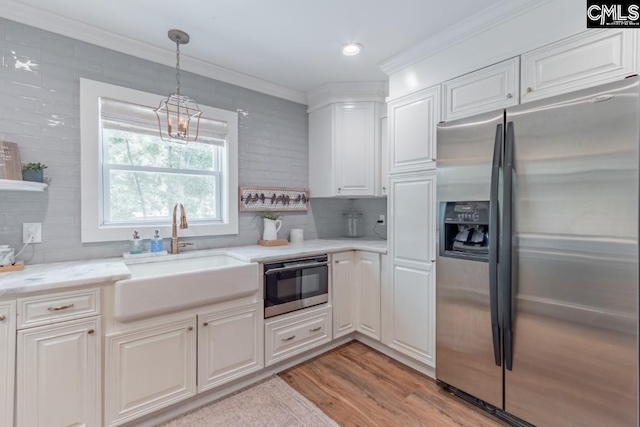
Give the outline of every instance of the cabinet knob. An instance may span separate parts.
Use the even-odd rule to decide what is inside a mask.
[[[0,315],[0,322],[6,320],[6,316],[4,315]]]
[[[512,98],[514,96],[510,93],[509,93],[505,96],[508,98]]]
[[[94,329],[91,329],[86,332],[90,335],[93,335],[95,331]]]
[[[534,90],[530,87],[527,87],[527,91],[526,89],[527,93],[533,92],[532,91]]]
[[[189,331],[192,331],[193,329],[194,328],[190,326],[186,329]]]
[[[338,188],[338,192],[341,192],[341,188]]]
[[[431,161],[436,162],[436,158],[431,158]]]
[[[204,327],[208,326],[208,322],[204,322],[203,325]]]
[[[431,262],[434,263],[436,262],[436,259],[432,259]]]
[[[382,189],[386,191],[387,189],[387,187],[382,187]]]

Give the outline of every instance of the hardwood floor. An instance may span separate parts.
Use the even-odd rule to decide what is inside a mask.
[[[318,406],[324,412],[342,426],[420,426],[439,427],[460,426],[487,427],[507,425],[494,417],[440,389],[433,380],[358,342],[352,342],[280,373],[280,377],[296,390]]]

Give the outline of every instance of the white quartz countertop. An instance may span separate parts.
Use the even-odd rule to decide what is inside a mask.
[[[171,255],[159,257],[123,260],[122,258],[28,265],[21,271],[16,272],[0,273],[0,298],[9,298],[41,291],[56,291],[75,287],[114,282],[132,277],[126,264],[154,262],[161,262],[166,260],[207,256],[215,254],[227,255],[246,262],[262,262],[355,250],[386,254],[387,250],[387,242],[383,240],[353,239],[315,239],[285,246],[267,247],[254,245],[205,250],[186,251],[178,255]]]

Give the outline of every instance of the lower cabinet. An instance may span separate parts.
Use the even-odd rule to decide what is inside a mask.
[[[355,283],[357,291],[357,331],[374,339],[380,340],[381,312],[381,280],[381,270],[380,255],[376,253],[362,252],[356,252],[355,276]]]
[[[15,352],[16,326],[15,301],[8,301],[6,302],[0,302],[0,427],[13,427],[14,392],[15,368]]]
[[[300,313],[278,316],[275,320],[269,320],[265,322],[265,360],[267,366],[271,365],[331,341],[332,337],[332,306],[320,306],[314,309],[310,308]]]
[[[197,336],[195,315],[180,320],[162,321],[155,324],[147,324],[143,329],[113,333],[106,336],[105,405],[105,425],[110,426],[117,426],[192,396],[196,395],[196,352]]]
[[[355,331],[357,319],[355,271],[355,251],[347,252],[332,254],[332,300],[334,305],[333,312],[333,339],[346,335]]]
[[[101,426],[101,362],[100,317],[89,318],[19,331],[17,335],[17,371],[16,426]]]
[[[198,392],[205,391],[240,377],[264,368],[263,334],[261,334],[263,302],[231,310],[205,312],[198,315]]]

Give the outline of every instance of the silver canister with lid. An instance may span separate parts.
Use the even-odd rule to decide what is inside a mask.
[[[344,221],[345,227],[345,236],[351,238],[356,238],[362,236],[362,231],[363,215],[359,212],[354,210],[350,210],[343,214]]]

